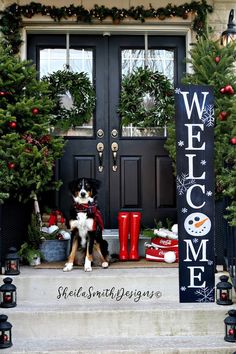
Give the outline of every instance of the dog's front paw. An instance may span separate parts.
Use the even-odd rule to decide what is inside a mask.
[[[64,272],[67,272],[72,270],[73,268],[73,263],[66,263],[63,269]]]
[[[102,268],[108,268],[109,265],[108,262],[103,262],[102,264]]]
[[[84,267],[84,271],[87,272],[91,272],[92,271],[92,267],[90,266],[86,267],[85,265]]]
[[[91,272],[92,270],[91,261],[86,257],[85,261],[84,270],[86,272]]]

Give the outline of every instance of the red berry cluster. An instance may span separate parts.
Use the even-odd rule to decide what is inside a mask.
[[[229,112],[225,111],[221,111],[219,114],[219,119],[222,121],[228,120],[227,119],[230,114]]]
[[[230,85],[226,85],[226,86],[221,88],[220,91],[220,93],[225,94],[232,95],[234,94],[234,90],[232,86]]]
[[[43,144],[49,144],[51,141],[52,137],[49,135],[45,135],[40,138],[40,143]]]

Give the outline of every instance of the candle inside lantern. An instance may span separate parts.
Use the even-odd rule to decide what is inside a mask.
[[[235,331],[234,328],[230,328],[228,332],[229,335],[234,335]]]
[[[16,262],[15,261],[11,261],[10,264],[10,269],[12,270],[16,270],[17,268]]]
[[[228,294],[226,292],[222,292],[220,296],[220,299],[224,301],[224,300],[228,300]]]
[[[12,301],[12,295],[10,294],[6,294],[8,293],[4,294],[3,298],[4,302],[9,303],[13,302]]]
[[[0,337],[1,343],[5,343],[8,342],[9,339],[7,334],[2,333],[2,335]]]

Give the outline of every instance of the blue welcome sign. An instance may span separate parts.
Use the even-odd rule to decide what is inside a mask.
[[[175,88],[176,117],[177,173],[176,180],[177,188],[178,223],[179,245],[179,286],[180,302],[214,302],[215,298],[214,289],[215,289],[214,278],[215,269],[214,234],[214,128],[214,101],[212,89],[209,86],[181,85]]]

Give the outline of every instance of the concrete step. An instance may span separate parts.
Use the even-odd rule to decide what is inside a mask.
[[[224,341],[222,336],[206,336],[202,337],[196,336],[192,337],[188,336],[180,337],[166,337],[166,336],[142,338],[121,338],[113,337],[90,339],[92,338],[78,338],[74,339],[68,338],[65,340],[58,340],[48,339],[49,335],[43,340],[36,340],[13,339],[13,345],[10,349],[5,349],[3,353],[22,354],[45,354],[49,353],[58,354],[139,354],[232,354],[236,349],[235,343],[229,343]]]
[[[128,269],[94,269],[92,273],[86,273],[80,269],[75,269],[71,272],[65,273],[58,269],[37,269],[30,267],[21,267],[21,275],[13,277],[13,282],[17,287],[17,308],[4,309],[0,312],[8,315],[8,320],[12,323],[13,347],[5,350],[6,353],[31,354],[39,353],[68,354],[72,353],[91,354],[145,353],[172,354],[190,353],[199,354],[232,354],[236,349],[236,343],[228,343],[224,341],[224,320],[228,312],[233,306],[220,306],[215,303],[192,303],[180,304],[178,298],[178,269],[174,268]],[[215,277],[217,283],[222,272],[218,272]],[[64,291],[58,290],[61,285]]]
[[[13,326],[14,335],[18,338],[32,339],[37,338],[43,339],[49,337],[53,339],[81,338],[86,337],[117,337],[128,338],[140,336],[144,338],[151,336],[195,336],[214,335],[223,336],[224,332],[224,319],[226,316],[227,309],[214,303],[210,303],[181,304],[173,302],[161,303],[157,301],[153,303],[126,303],[116,302],[113,304],[93,304],[73,305],[68,301],[64,301],[53,304],[54,303],[27,303],[19,304],[16,308],[4,309],[4,313],[9,316],[9,321]]]
[[[23,301],[42,302],[46,303],[56,301],[60,294],[68,294],[71,290],[73,293],[80,290],[80,295],[84,292],[99,292],[97,296],[94,296],[88,299],[84,296],[70,296],[67,303],[73,303],[79,305],[85,303],[114,303],[112,293],[127,291],[133,291],[137,295],[130,298],[124,295],[121,302],[131,302],[138,301],[140,292],[143,294],[149,291],[150,296],[142,296],[139,302],[162,301],[178,301],[178,268],[150,268],[120,269],[110,269],[95,268],[91,273],[85,272],[81,269],[76,268],[69,272],[63,272],[62,269],[36,269],[32,267],[21,267],[21,274],[14,277],[13,282],[17,288],[17,296],[19,304]],[[110,290],[110,296],[99,296],[99,293],[104,293],[106,289]],[[151,293],[154,294],[150,300]]]

